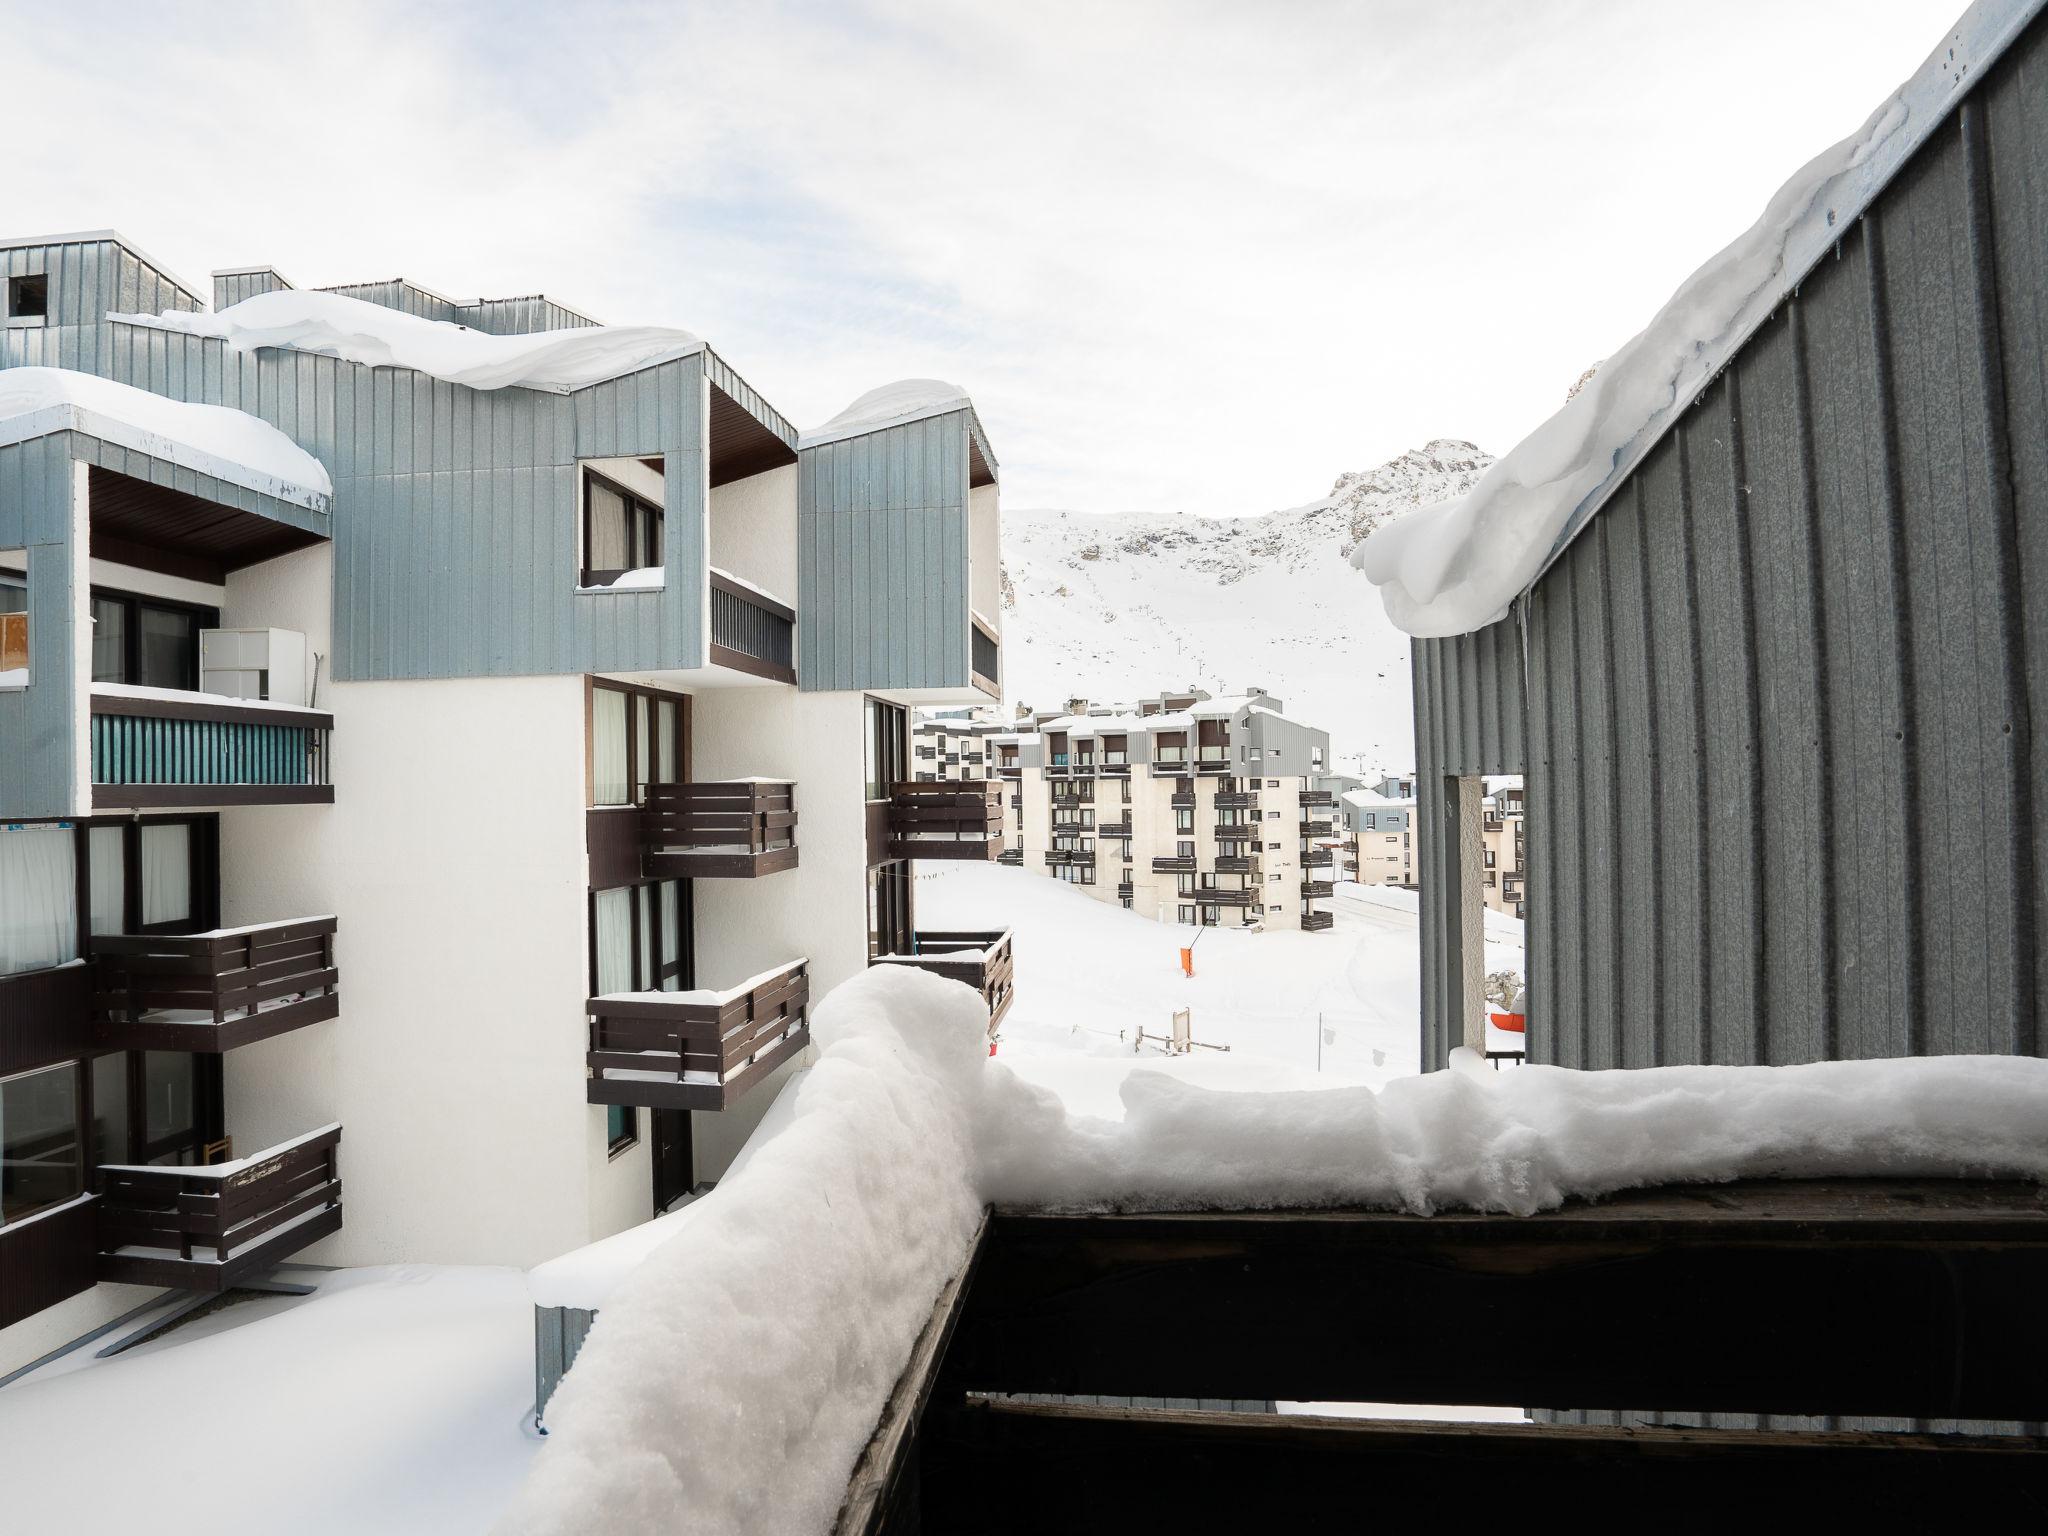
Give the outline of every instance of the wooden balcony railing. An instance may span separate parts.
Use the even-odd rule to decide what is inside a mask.
[[[338,1159],[342,1127],[336,1123],[233,1162],[207,1166],[102,1165],[99,1169],[99,1280],[219,1292],[339,1229],[343,1225]]]
[[[1334,925],[1334,915],[1328,912],[1310,912],[1301,914],[1300,925],[1304,931],[1329,931]]]
[[[754,780],[650,784],[639,816],[644,872],[651,878],[754,878],[797,867],[797,818],[793,784],[784,780]]]
[[[982,780],[951,783],[896,783],[887,813],[888,857],[960,860],[994,860],[1003,850],[1004,827],[1003,790],[999,781]]]
[[[997,856],[997,862],[1002,865],[1009,866],[1021,866],[1023,861],[1023,849],[1007,847]]]
[[[1094,830],[1099,837],[1129,837],[1133,835],[1133,822],[1127,811],[1118,820],[1098,823]]]
[[[1067,849],[1053,848],[1046,851],[1044,855],[1044,861],[1048,868],[1065,865],[1076,866],[1092,866],[1098,861],[1095,849]]]
[[[1176,809],[1193,807],[1196,803],[1196,797],[1192,786],[1172,791],[1170,798],[1170,805]]]
[[[919,930],[914,933],[912,953],[878,956],[876,963],[909,964],[974,988],[982,994],[989,1012],[988,1033],[993,1036],[1013,997],[1014,967],[1011,930],[998,931],[947,931]]]
[[[1215,861],[1215,870],[1219,873],[1228,873],[1249,874],[1256,870],[1256,859],[1248,855],[1219,855]]]
[[[722,990],[614,994],[588,999],[589,1029],[587,1103],[714,1111],[728,1108],[777,1067],[801,1051],[808,1042],[808,962],[800,960]]]
[[[94,808],[236,805],[331,802],[335,796],[328,772],[328,742],[333,716],[314,710],[167,690],[132,691],[96,684],[90,699],[91,766]]]
[[[1334,863],[1332,850],[1325,848],[1311,848],[1301,852],[1299,862],[1304,867],[1329,867]]]
[[[338,924],[331,915],[185,935],[99,936],[90,941],[94,962],[94,1037],[98,1048],[215,1053],[226,1051],[338,1016],[339,1004],[334,948]]]
[[[1299,889],[1303,898],[1328,898],[1334,895],[1334,883],[1327,881],[1303,880]]]
[[[1256,804],[1256,796],[1249,791],[1225,791],[1219,790],[1214,797],[1214,804],[1219,809],[1244,809]]]
[[[1332,791],[1311,789],[1299,791],[1298,800],[1301,807],[1327,807],[1334,804],[1334,796]]]
[[[1202,905],[1219,906],[1251,906],[1256,892],[1246,889],[1198,885],[1190,899]]]
[[[1298,836],[1305,838],[1324,838],[1333,835],[1333,826],[1329,820],[1305,821],[1298,822]]]
[[[1191,854],[1187,856],[1155,856],[1150,863],[1154,873],[1165,873],[1192,872],[1196,869],[1196,860]]]
[[[794,609],[715,568],[709,571],[710,613],[710,663],[793,684],[797,679],[794,661]]]

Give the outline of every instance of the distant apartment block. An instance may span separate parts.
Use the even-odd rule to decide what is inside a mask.
[[[1072,699],[1066,708],[1006,723],[984,711],[922,719],[914,730],[913,771],[933,785],[992,779],[1004,785],[1005,862],[1064,881],[1099,899],[1156,919],[1196,925],[1323,931],[1333,923],[1324,901],[1333,894],[1340,837],[1333,818],[1334,791],[1327,787],[1328,734],[1286,717],[1281,701],[1259,690],[1228,698],[1189,688],[1117,706]]]
[[[1416,840],[1414,777],[1388,775],[1371,785],[1339,789],[1336,802],[1337,825],[1347,840],[1346,856],[1358,882],[1417,889],[1419,861]],[[1482,803],[1482,887],[1486,906],[1520,919],[1526,898],[1524,851],[1524,789],[1519,775],[1486,778]]]

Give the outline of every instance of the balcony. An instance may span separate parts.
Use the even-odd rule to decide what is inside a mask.
[[[1219,790],[1214,797],[1214,804],[1219,810],[1228,809],[1247,809],[1256,804],[1256,796],[1249,791],[1227,791]]]
[[[727,1109],[766,1076],[808,1045],[808,962],[800,960],[723,990],[625,993],[592,998],[587,1003],[589,1030],[587,1103],[714,1111]]]
[[[1021,848],[1006,848],[998,856],[996,862],[1002,865],[1013,867],[1021,867],[1023,860],[1023,852]]]
[[[1334,803],[1334,795],[1330,790],[1300,790],[1298,797],[1298,804],[1304,808],[1317,807],[1331,807]]]
[[[1179,809],[1195,807],[1196,802],[1195,791],[1190,787],[1173,790],[1170,796],[1170,803],[1173,808]]]
[[[1183,748],[1160,748],[1150,766],[1150,774],[1155,777],[1186,777],[1191,770]]]
[[[1022,769],[1020,762],[1006,760],[996,766],[995,771],[1001,778],[1009,780],[1020,780]]]
[[[1055,834],[1093,834],[1096,829],[1092,822],[1085,822],[1070,814],[1064,815],[1056,811],[1050,823],[1050,830]]]
[[[1326,881],[1305,880],[1301,882],[1300,893],[1304,899],[1328,898],[1334,895],[1334,883]]]
[[[1198,774],[1205,776],[1225,775],[1233,771],[1228,747],[1214,747],[1204,746],[1201,750],[1201,756],[1195,766]]]
[[[92,971],[89,965],[76,961],[58,966],[0,976],[0,1077],[64,1057],[88,1054],[91,1048]]]
[[[649,784],[638,819],[644,873],[651,878],[755,878],[798,866],[794,785],[786,780],[752,780]]]
[[[913,953],[878,956],[876,963],[906,964],[967,985],[981,993],[988,1010],[988,1034],[993,1035],[1013,1000],[1014,968],[1011,930],[995,931],[942,931],[920,930],[913,934]]]
[[[1104,753],[1098,770],[1102,775],[1116,777],[1128,777],[1131,772],[1131,766],[1126,753],[1122,752]]]
[[[798,680],[794,663],[795,612],[781,601],[714,567],[709,571],[710,635],[709,663],[792,685]]]
[[[1298,823],[1298,836],[1305,838],[1325,838],[1333,835],[1333,823],[1327,820],[1313,821],[1304,820]]]
[[[93,1038],[100,1049],[221,1053],[338,1016],[339,1004],[334,949],[338,921],[330,915],[186,935],[97,936],[90,942],[95,965]]]
[[[1118,883],[1116,890],[1119,899],[1133,899],[1135,890],[1134,883],[1128,882]]]
[[[977,688],[997,699],[1001,694],[1000,671],[1001,652],[1000,641],[993,627],[987,624],[977,615],[971,615],[970,655],[971,680]]]
[[[233,1162],[203,1166],[104,1165],[99,1170],[97,1278],[102,1281],[220,1293],[343,1226],[338,1158],[342,1127],[336,1123]]]
[[[1150,863],[1153,873],[1174,873],[1193,872],[1196,868],[1196,861],[1193,855],[1185,856],[1155,856]]]
[[[1299,862],[1304,868],[1323,867],[1331,867],[1333,863],[1333,851],[1327,848],[1312,848],[1303,850],[1299,857]]]
[[[1133,835],[1133,822],[1127,810],[1119,820],[1099,823],[1094,830],[1099,837],[1129,837]]]
[[[1096,852],[1092,849],[1063,849],[1055,848],[1045,851],[1044,860],[1047,867],[1071,866],[1093,866],[1096,862]]]
[[[1002,851],[1004,834],[1003,794],[1000,782],[985,780],[970,783],[896,784],[887,812],[887,857],[993,861]]]
[[[1190,899],[1202,905],[1244,907],[1252,906],[1256,892],[1249,889],[1197,885]]]
[[[1334,927],[1334,915],[1328,912],[1306,912],[1301,915],[1300,926],[1303,931],[1328,931]]]
[[[1218,873],[1252,874],[1256,871],[1257,862],[1254,857],[1237,855],[1224,855],[1216,857],[1214,867]]]
[[[91,766],[94,809],[219,806],[294,803],[331,803],[335,794],[329,777],[328,746],[333,716],[317,710],[233,699],[211,694],[95,684],[90,697]]]

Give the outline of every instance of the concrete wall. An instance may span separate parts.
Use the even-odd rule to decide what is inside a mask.
[[[1000,529],[998,485],[992,483],[971,488],[969,495],[969,605],[1000,634],[1002,626],[1000,571]]]
[[[797,564],[797,467],[789,464],[710,489],[710,564],[761,588],[793,607],[797,605],[799,584]]]

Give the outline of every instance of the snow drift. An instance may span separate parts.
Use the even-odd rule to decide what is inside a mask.
[[[1790,284],[1838,233],[1837,211],[1858,205],[1873,189],[1875,165],[1888,166],[1913,114],[1896,93],[1854,134],[1812,160],[1781,188],[1752,227],[1694,273],[1642,332],[1617,351],[1549,420],[1493,465],[1469,493],[1384,526],[1353,553],[1353,563],[1378,586],[1392,622],[1414,636],[1446,636],[1472,631],[1503,617],[1515,596],[1537,577],[1559,536],[1581,508],[1590,512],[1781,301]]]
[[[971,406],[966,390],[957,385],[934,379],[904,379],[867,391],[821,427],[800,433],[800,447],[811,447],[873,432]]]
[[[504,1532],[594,1532],[685,1524],[695,1532],[823,1532],[936,1295],[964,1258],[983,1203],[1152,1209],[1364,1205],[1426,1213],[1452,1206],[1524,1214],[1639,1185],[1755,1177],[2003,1175],[2048,1180],[2048,1059],[1954,1057],[1765,1068],[1682,1067],[1595,1073],[1544,1067],[1439,1072],[1373,1089],[1227,1094],[1144,1071],[1125,1080],[1122,1122],[1082,1117],[984,1054],[984,1007],[970,989],[906,968],[876,967],[834,991],[816,1011],[819,1059],[732,1173],[609,1291],[597,1324],[550,1408],[551,1436]]]
[[[279,348],[335,357],[365,365],[407,367],[451,383],[484,390],[513,387],[563,394],[702,350],[702,339],[683,330],[652,326],[595,326],[512,335],[493,335],[448,322],[430,320],[339,294],[281,289],[254,296],[217,312],[166,311],[158,315],[114,314],[115,321],[221,339],[240,351]]]
[[[48,367],[20,367],[0,370],[0,445],[28,440],[54,431],[74,429],[209,476],[291,502],[323,509],[333,485],[325,465],[272,425],[241,411],[217,405],[185,403],[95,375]]]

